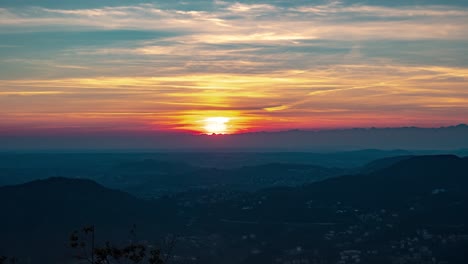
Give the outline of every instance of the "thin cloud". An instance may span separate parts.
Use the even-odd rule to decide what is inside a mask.
[[[62,125],[68,127],[80,125],[93,127],[102,124],[111,127],[126,121],[139,128],[154,127],[165,129],[197,129],[198,122],[209,116],[228,116],[240,130],[261,127],[310,127],[311,120],[328,125],[386,123],[396,124],[402,116],[409,119],[462,120],[468,116],[468,94],[466,90],[468,67],[466,61],[468,34],[468,11],[465,7],[443,6],[412,6],[390,7],[363,5],[348,5],[339,1],[324,5],[282,6],[278,4],[251,4],[214,1],[209,8],[197,9],[170,4],[153,4],[75,9],[32,7],[0,8],[0,34],[4,34],[5,43],[0,48],[9,50],[0,56],[4,70],[0,75],[0,123],[15,126],[30,124],[47,127]],[[80,36],[72,39],[54,36],[53,32],[83,32]],[[108,39],[95,37],[99,32],[112,33]],[[145,32],[145,37],[137,38],[127,32]],[[41,38],[40,46],[34,39]]]
[[[468,30],[464,26],[468,21],[468,10],[444,6],[393,8],[373,6],[338,6],[334,5],[301,7],[292,9],[275,7],[270,5],[250,5],[237,3],[223,9],[216,10],[212,12],[200,11],[163,10],[149,4],[134,6],[111,7],[96,9],[65,10],[38,8],[27,8],[18,12],[6,9],[0,10],[2,17],[0,25],[9,26],[25,26],[35,28],[49,26],[64,26],[81,28],[85,26],[106,29],[122,29],[173,30],[186,33],[188,40],[210,43],[249,42],[253,43],[265,41],[294,41],[312,39],[346,39],[350,38],[359,39],[468,39]],[[386,17],[395,17],[401,19],[384,21],[378,18],[369,20],[363,16]],[[232,18],[240,14],[239,19]],[[298,17],[297,13],[303,14]]]

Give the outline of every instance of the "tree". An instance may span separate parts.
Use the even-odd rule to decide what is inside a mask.
[[[14,257],[10,258],[5,256],[0,256],[0,264],[15,264],[19,263],[18,259]]]
[[[72,232],[69,240],[71,248],[76,249],[79,253],[74,257],[84,263],[95,264],[112,264],[117,263],[121,264],[125,263],[132,264],[164,264],[168,260],[167,256],[164,262],[160,250],[144,243],[130,241],[128,244],[120,246],[113,245],[109,242],[107,242],[102,246],[95,246],[95,226],[87,226],[78,231]],[[135,234],[135,227],[132,228],[131,234]]]

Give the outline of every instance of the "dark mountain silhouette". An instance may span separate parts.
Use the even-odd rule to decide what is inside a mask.
[[[291,164],[317,165],[329,168],[351,168],[361,166],[375,159],[401,155],[407,155],[412,153],[398,150],[391,151],[371,150],[362,150],[358,151],[325,153],[277,153],[213,152],[147,153],[0,153],[0,186],[18,184],[40,179],[44,179],[52,177],[85,178],[95,180],[107,187],[122,189],[127,187],[140,185],[154,178],[161,178],[161,181],[171,180],[178,175],[191,173],[200,174],[213,168],[220,170],[238,170],[243,167],[254,167],[272,163]],[[183,186],[182,180],[178,186]],[[269,187],[267,185],[257,187]],[[206,183],[200,182],[201,186]]]
[[[51,263],[52,260],[69,259],[70,256],[66,256],[66,249],[67,235],[73,230],[93,223],[98,231],[98,238],[110,240],[128,236],[128,231],[134,224],[141,227],[141,231],[156,238],[161,230],[168,231],[175,219],[171,214],[171,203],[152,203],[141,200],[121,191],[108,189],[90,180],[59,178],[52,178],[19,185],[0,187],[0,206],[2,213],[0,220],[0,249],[5,250],[11,255],[21,256],[26,252],[33,257],[33,263]]]
[[[362,224],[362,218],[369,214],[389,218],[396,231],[374,238],[372,243],[383,247],[393,240],[419,229],[432,228],[447,236],[454,232],[464,234],[468,216],[468,159],[450,155],[434,156],[418,156],[406,158],[399,157],[374,163],[371,172],[335,177],[300,187],[277,187],[216,200],[216,196],[207,196],[208,192],[194,193],[190,196],[178,195],[153,201],[142,200],[120,191],[108,189],[90,180],[55,178],[0,188],[0,206],[2,213],[0,220],[0,250],[6,250],[9,255],[32,256],[32,263],[61,263],[70,257],[65,248],[68,232],[84,225],[95,224],[100,239],[119,240],[134,223],[141,234],[150,239],[156,239],[163,234],[176,232],[187,237],[198,236],[208,240],[226,238],[223,256],[230,256],[227,241],[239,239],[239,232],[255,232],[265,240],[272,248],[311,243],[321,244],[320,239],[331,225],[336,230]],[[269,165],[240,168],[228,177],[253,177],[260,171],[269,173],[271,177],[300,172],[305,174],[322,168],[314,166],[302,165],[269,164]],[[203,172],[206,178],[213,181],[222,177],[221,170],[212,169]],[[467,260],[461,253],[457,253],[456,260]],[[308,233],[317,235],[312,241]],[[208,252],[213,244],[205,244]],[[206,249],[196,248],[195,252]],[[395,221],[392,214],[398,215]],[[389,213],[374,213],[384,211]]]
[[[262,199],[262,204],[250,215],[250,219],[278,219],[282,221],[336,221],[335,205],[346,206],[360,210],[367,210],[379,208],[391,210],[402,210],[406,212],[412,208],[420,213],[419,219],[427,222],[434,221],[444,221],[444,216],[451,216],[446,219],[460,224],[468,220],[468,159],[450,155],[442,155],[438,156],[419,156],[401,160],[388,167],[369,173],[336,177],[302,187],[294,188],[278,188],[265,190],[258,193],[250,200]],[[328,210],[311,210],[307,208],[328,208]]]
[[[429,156],[413,157],[408,159],[404,159],[388,167],[366,175],[359,175],[337,178],[315,185],[309,187],[309,191],[322,198],[327,197],[343,198],[349,201],[353,201],[378,205],[387,202],[391,204],[408,198],[412,196],[429,195],[436,189],[444,189],[452,193],[463,194],[468,186],[468,162],[464,159],[450,155],[442,156]]]
[[[112,132],[108,131],[83,133],[75,131],[62,131],[58,130],[34,131],[35,130],[4,132],[0,136],[0,144],[5,150],[76,149],[86,150],[105,149],[129,150],[133,149],[156,150],[194,150],[217,151],[221,150],[268,151],[306,151],[329,150],[350,150],[371,148],[384,149],[419,149],[430,150],[437,149],[452,150],[468,147],[468,125],[461,124],[456,126],[433,128],[403,127],[395,128],[362,128],[310,131],[296,130],[277,132],[260,132],[225,135],[203,135],[163,133],[156,133],[152,131],[120,131]]]
[[[296,244],[303,245],[312,244],[322,252],[328,252],[332,246],[363,250],[371,248],[389,251],[387,258],[363,261],[366,263],[396,263],[389,260],[401,254],[391,248],[401,247],[402,243],[395,245],[395,241],[410,240],[415,238],[417,233],[426,232],[429,236],[419,235],[417,245],[411,246],[413,250],[420,248],[431,248],[431,253],[435,258],[443,260],[447,263],[467,263],[468,256],[463,248],[467,246],[468,220],[468,159],[449,155],[440,156],[419,156],[401,160],[389,166],[370,173],[337,177],[297,188],[276,188],[262,191],[241,199],[226,203],[219,208],[221,222],[226,229],[237,225],[238,230],[250,227],[254,230],[266,230],[258,236],[275,244],[274,248],[282,248]],[[413,261],[407,259],[400,263],[427,263],[420,259]],[[329,239],[335,243],[328,244],[327,239],[321,240],[316,238],[330,235]],[[457,243],[450,244],[446,243],[448,237],[456,238]],[[316,239],[315,243],[310,241]]]
[[[364,174],[373,172],[387,168],[393,165],[398,162],[412,158],[415,155],[404,155],[402,156],[397,156],[379,159],[373,161],[358,169],[358,172]]]

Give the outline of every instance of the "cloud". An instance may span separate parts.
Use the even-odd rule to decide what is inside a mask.
[[[330,15],[339,14],[347,16],[373,17],[388,18],[407,18],[430,17],[466,17],[468,14],[468,10],[457,8],[450,6],[412,6],[392,7],[380,6],[356,5],[346,6],[334,3],[334,4],[315,6],[304,6],[291,9],[302,13],[320,15]]]
[[[305,6],[297,8],[283,8],[271,5],[259,4],[244,4],[236,3],[212,12],[164,9],[148,4],[132,6],[109,7],[97,9],[87,9],[67,10],[40,8],[26,8],[20,11],[5,9],[0,10],[1,14],[0,25],[6,26],[39,27],[67,26],[73,28],[91,27],[105,29],[171,30],[185,33],[189,36],[188,41],[215,43],[277,41],[293,41],[315,39],[330,39],[343,40],[351,38],[356,39],[468,39],[468,30],[464,26],[468,21],[468,10],[445,6],[405,7],[396,8],[373,6],[342,6],[337,4],[322,6]]]
[[[239,123],[244,130],[255,124],[264,124],[265,120],[273,118],[279,123],[289,124],[294,121],[299,125],[313,118],[327,119],[337,121],[359,116],[368,116],[368,121],[373,121],[369,117],[374,115],[394,117],[402,112],[411,116],[424,116],[430,113],[434,120],[439,120],[459,118],[468,114],[468,92],[466,86],[467,69],[429,66],[379,65],[342,65],[333,67],[303,71],[288,71],[262,75],[184,75],[169,77],[140,77],[83,79],[21,80],[1,81],[0,86],[7,88],[0,94],[1,112],[0,119],[26,123],[39,117],[47,123],[44,113],[64,113],[70,122],[74,119],[76,123],[84,122],[98,118],[104,123],[131,117],[144,123],[159,123],[178,128],[183,124],[184,129],[197,129],[198,121],[210,116],[227,116]],[[28,95],[43,98],[25,103],[26,97],[10,97],[13,95]],[[453,81],[452,77],[460,78]]]
[[[314,121],[324,125],[355,122],[371,124],[387,118],[392,125],[402,119],[461,120],[468,116],[466,87],[468,72],[467,58],[468,50],[468,11],[466,7],[444,5],[398,6],[359,5],[342,2],[314,5],[301,1],[289,4],[279,1],[262,2],[204,1],[196,4],[206,8],[196,8],[191,5],[157,3],[149,4],[112,4],[78,9],[55,6],[27,6],[0,8],[0,33],[5,42],[0,48],[0,61],[5,71],[0,72],[0,122],[11,125],[30,124],[49,126],[95,125],[100,123],[112,126],[130,119],[135,127],[158,127],[162,129],[197,129],[198,121],[210,116],[228,116],[240,130],[261,127],[310,127]]]
[[[275,6],[267,4],[248,4],[237,3],[230,5],[225,9],[234,13],[253,13],[257,14],[260,12],[264,13],[277,11],[277,9]]]

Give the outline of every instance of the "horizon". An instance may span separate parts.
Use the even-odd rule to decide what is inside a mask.
[[[129,150],[166,151],[170,152],[177,151],[243,151],[275,151],[279,152],[342,151],[365,149],[398,150],[460,150],[468,148],[468,125],[461,124],[453,126],[434,128],[407,127],[387,128],[360,128],[325,130],[306,130],[264,131],[234,134],[202,134],[143,131],[80,131],[74,130],[65,132],[46,130],[42,132],[28,130],[23,133],[0,133],[0,144],[3,150],[74,150]]]
[[[88,135],[105,133],[114,134],[140,134],[163,135],[179,135],[202,136],[230,136],[254,134],[267,133],[305,132],[322,132],[337,131],[360,130],[366,130],[403,129],[435,129],[458,128],[468,127],[468,124],[462,123],[439,126],[386,126],[378,127],[374,126],[364,127],[348,127],[326,128],[317,129],[309,128],[292,128],[280,130],[265,130],[243,131],[230,133],[218,132],[220,133],[204,131],[206,132],[187,130],[170,131],[158,130],[127,130],[123,129],[117,130],[109,130],[103,129],[89,130],[88,128],[72,127],[50,128],[35,129],[25,128],[12,128],[0,130],[0,135],[29,135],[27,134],[36,135],[67,135],[88,134]]]

